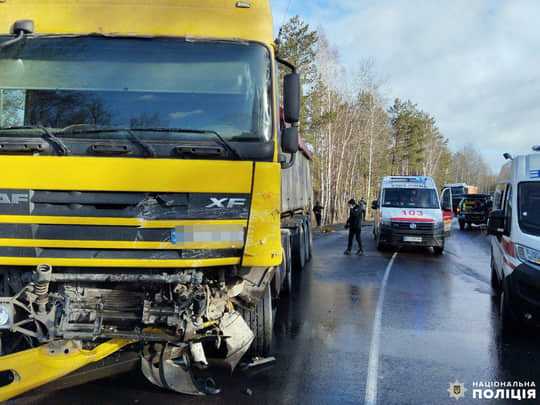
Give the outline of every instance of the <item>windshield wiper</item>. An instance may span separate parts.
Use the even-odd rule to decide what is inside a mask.
[[[128,128],[105,128],[83,129],[82,128],[92,125],[82,124],[78,124],[76,125],[68,126],[61,131],[64,133],[94,133],[117,132],[126,132],[132,140],[140,146],[146,151],[147,157],[155,157],[156,153],[153,147],[144,141],[138,136],[132,130]]]
[[[46,127],[39,125],[32,125],[30,126],[16,126],[4,128],[0,128],[0,132],[7,130],[34,130],[36,129],[41,131],[41,137],[46,140],[54,146],[64,155],[68,155],[71,153],[68,147],[48,129]]]
[[[224,146],[228,149],[240,160],[243,160],[239,152],[224,138],[217,132],[212,130],[187,129],[185,128],[132,128],[133,131],[150,132],[174,132],[187,133],[206,134],[210,134],[215,136],[221,143]]]

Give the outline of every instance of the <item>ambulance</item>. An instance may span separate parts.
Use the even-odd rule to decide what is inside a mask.
[[[499,297],[502,334],[512,334],[525,324],[533,324],[540,325],[540,152],[540,146],[534,146],[534,153],[515,157],[505,153],[507,161],[502,168],[498,177],[494,198],[493,208],[488,221],[488,232],[491,236],[491,283]]]
[[[451,189],[442,189],[440,200],[438,195],[437,188],[433,179],[425,176],[388,176],[383,178],[380,192],[379,199],[372,202],[372,208],[376,210],[373,231],[377,246],[380,251],[387,246],[418,246],[433,247],[435,253],[439,255],[443,253],[445,241],[450,235],[450,231],[453,215]]]

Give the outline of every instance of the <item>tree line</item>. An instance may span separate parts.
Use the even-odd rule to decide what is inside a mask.
[[[472,145],[455,152],[450,151],[447,138],[440,132],[434,117],[410,100],[395,99],[389,104],[382,89],[384,83],[377,79],[371,60],[362,62],[355,72],[347,72],[335,47],[330,44],[322,29],[313,29],[298,16],[293,16],[281,27],[276,41],[278,56],[296,65],[302,79],[302,108],[299,126],[302,137],[314,154],[312,169],[315,198],[323,207],[323,224],[343,221],[347,214],[347,202],[351,197],[357,199],[363,198],[369,202],[377,198],[378,186],[385,175],[424,175],[433,177],[439,187],[446,183],[461,182],[478,186],[480,191],[487,192],[492,188],[495,176]],[[280,77],[286,72],[280,70]]]

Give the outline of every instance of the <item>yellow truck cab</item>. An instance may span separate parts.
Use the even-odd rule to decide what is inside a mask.
[[[60,377],[123,347],[141,354],[143,374],[154,384],[188,394],[215,393],[216,387],[197,384],[192,367],[206,368],[214,357],[233,369],[246,352],[263,355],[269,352],[272,333],[272,301],[290,281],[291,262],[305,263],[310,253],[310,195],[309,152],[298,150],[299,79],[293,65],[279,61],[293,72],[286,75],[283,88],[284,118],[280,120],[277,98],[277,69],[270,8],[267,0],[164,0],[130,1],[9,0],[0,2],[0,283],[1,376],[0,401]],[[286,182],[292,191],[295,183],[309,184],[301,195],[280,193]]]

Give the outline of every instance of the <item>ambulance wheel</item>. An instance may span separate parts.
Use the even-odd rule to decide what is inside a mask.
[[[376,236],[376,246],[377,250],[382,251],[384,251],[386,249],[386,245],[380,241],[380,236]]]
[[[491,268],[491,285],[493,289],[495,292],[499,292],[499,282],[497,274],[495,269],[493,255],[491,255],[491,264],[490,262]]]

